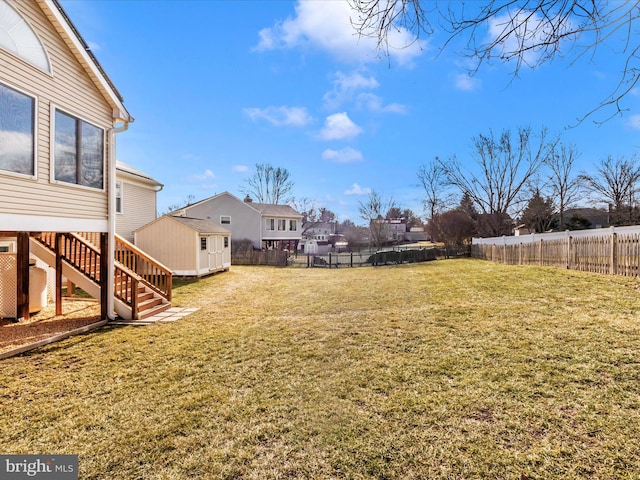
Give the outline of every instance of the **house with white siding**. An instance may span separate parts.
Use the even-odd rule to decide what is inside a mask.
[[[226,191],[182,208],[171,213],[172,215],[210,220],[219,224],[226,229],[230,231],[234,241],[249,240],[255,249],[274,249],[295,251],[302,236],[302,216],[289,205],[266,204],[254,202],[247,196],[243,201]]]
[[[135,241],[133,231],[157,219],[157,193],[162,190],[163,185],[148,174],[139,170],[117,159],[116,164],[116,178],[115,191],[116,233],[131,243]]]
[[[171,272],[158,269],[150,259],[141,260],[125,246],[116,248],[116,136],[127,129],[134,119],[124,106],[123,98],[105,72],[57,0],[0,0],[0,199],[0,238],[10,246],[0,253],[1,302],[13,312],[16,319],[29,317],[29,296],[33,294],[29,271],[30,257],[37,257],[54,270],[56,279],[56,313],[61,313],[61,280],[63,276],[100,300],[102,319],[120,316],[134,318],[168,304],[171,294]],[[117,261],[115,249],[123,255],[120,260],[132,261],[129,266]],[[158,281],[149,287],[144,279],[152,277]],[[131,269],[145,265],[144,275]]]

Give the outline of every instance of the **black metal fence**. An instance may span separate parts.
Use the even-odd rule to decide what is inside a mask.
[[[377,250],[369,250],[357,252],[333,253],[322,255],[309,254],[290,257],[289,264],[300,267],[315,268],[335,268],[369,266],[379,266],[430,261],[438,259],[470,256],[470,248],[466,246],[460,247],[454,246],[450,247],[425,247],[421,248],[395,247],[391,249]]]

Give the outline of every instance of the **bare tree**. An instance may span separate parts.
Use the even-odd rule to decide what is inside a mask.
[[[552,197],[555,201],[559,217],[559,228],[564,230],[565,224],[564,213],[574,202],[579,192],[579,182],[577,176],[573,176],[573,169],[579,154],[575,145],[568,146],[560,143],[555,145],[551,153],[546,159],[545,164],[549,168],[548,183],[552,193]]]
[[[392,198],[386,199],[379,193],[374,190],[369,193],[366,201],[359,201],[359,211],[361,218],[368,223],[370,232],[370,244],[376,247],[381,247],[388,241],[388,226],[383,214],[395,207],[395,203]]]
[[[285,204],[290,203],[293,199],[290,193],[294,185],[290,178],[290,174],[288,170],[280,167],[274,167],[269,164],[256,164],[256,168],[254,174],[246,180],[247,186],[239,189],[247,195],[254,196],[257,203],[276,204]]]
[[[446,174],[441,161],[437,158],[425,164],[420,165],[417,174],[421,186],[423,187],[425,196],[423,201],[425,209],[425,213],[431,218],[444,209],[450,200],[450,196],[445,192],[448,184]]]
[[[515,214],[514,209],[524,200],[521,196],[526,185],[539,169],[552,150],[554,143],[546,140],[546,130],[542,130],[537,144],[532,148],[531,128],[519,128],[516,138],[512,138],[511,131],[505,130],[496,139],[492,131],[487,135],[479,135],[472,139],[473,149],[471,155],[479,169],[473,170],[464,167],[455,157],[446,163],[441,161],[449,182],[471,199],[473,203],[480,208],[479,233],[485,236],[498,236],[510,233],[510,214]]]
[[[594,175],[580,174],[579,179],[590,192],[595,195],[597,200],[608,204],[612,215],[610,222],[615,225],[630,224],[636,222],[635,207],[635,198],[640,182],[640,167],[635,156],[630,159],[609,156],[605,159],[601,160]]]
[[[449,0],[348,0],[355,13],[352,23],[358,35],[376,38],[379,49],[388,55],[390,49],[403,47],[407,45],[392,45],[389,40],[396,31],[405,30],[413,34],[416,42],[422,37],[430,37],[438,30],[444,29],[448,35],[442,49],[459,37],[465,40],[466,46],[461,53],[474,60],[470,69],[473,74],[482,64],[494,59],[512,63],[515,77],[524,64],[534,68],[558,57],[567,58],[572,62],[583,56],[594,56],[601,45],[620,54],[620,77],[610,94],[595,108],[586,114],[581,120],[604,106],[613,106],[615,110],[612,116],[622,111],[621,101],[640,81],[640,38],[636,23],[640,16],[640,4],[637,0],[617,1],[573,0],[489,0],[467,3]]]

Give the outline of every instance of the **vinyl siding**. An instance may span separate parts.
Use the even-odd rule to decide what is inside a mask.
[[[0,214],[16,214],[34,217],[34,230],[37,230],[38,218],[47,217],[68,219],[82,230],[83,220],[106,220],[108,213],[108,198],[107,193],[109,148],[107,131],[112,125],[112,108],[40,9],[32,0],[8,1],[25,19],[40,39],[49,56],[52,68],[52,75],[34,67],[0,48],[0,82],[16,88],[36,98],[37,103],[36,150],[36,179],[24,178],[0,172]],[[106,130],[104,143],[105,147],[104,191],[72,185],[51,182],[51,126],[52,106]],[[12,226],[3,224],[2,229],[10,230]]]
[[[167,217],[161,217],[137,231],[135,235],[135,245],[180,275],[196,275],[199,250],[199,241],[197,232]]]
[[[116,232],[132,243],[134,239],[133,231],[151,222],[156,219],[156,191],[147,187],[124,180],[120,180],[122,183],[122,213],[116,215]]]
[[[260,213],[236,198],[228,194],[224,193],[184,209],[186,216],[210,220],[218,224],[220,223],[220,216],[227,215],[231,217],[231,223],[223,225],[224,228],[230,231],[234,241],[248,239],[252,241],[254,247],[261,248],[261,217]]]

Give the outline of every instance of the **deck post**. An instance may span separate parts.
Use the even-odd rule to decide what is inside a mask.
[[[16,320],[29,319],[30,315],[29,310],[29,236],[28,232],[18,232],[17,237],[17,250],[16,261],[17,265],[16,294]]]
[[[104,320],[108,318],[108,287],[109,278],[108,271],[108,264],[109,252],[108,235],[105,231],[100,234],[100,257],[99,266],[100,272],[99,276],[100,280],[100,295],[101,315],[101,319]]]
[[[62,269],[62,233],[55,233],[55,242],[54,246],[55,252],[55,264],[56,286],[55,299],[56,307],[56,315],[63,315],[62,302],[62,276],[63,278]],[[72,282],[68,280],[68,295],[72,294],[70,286]]]

